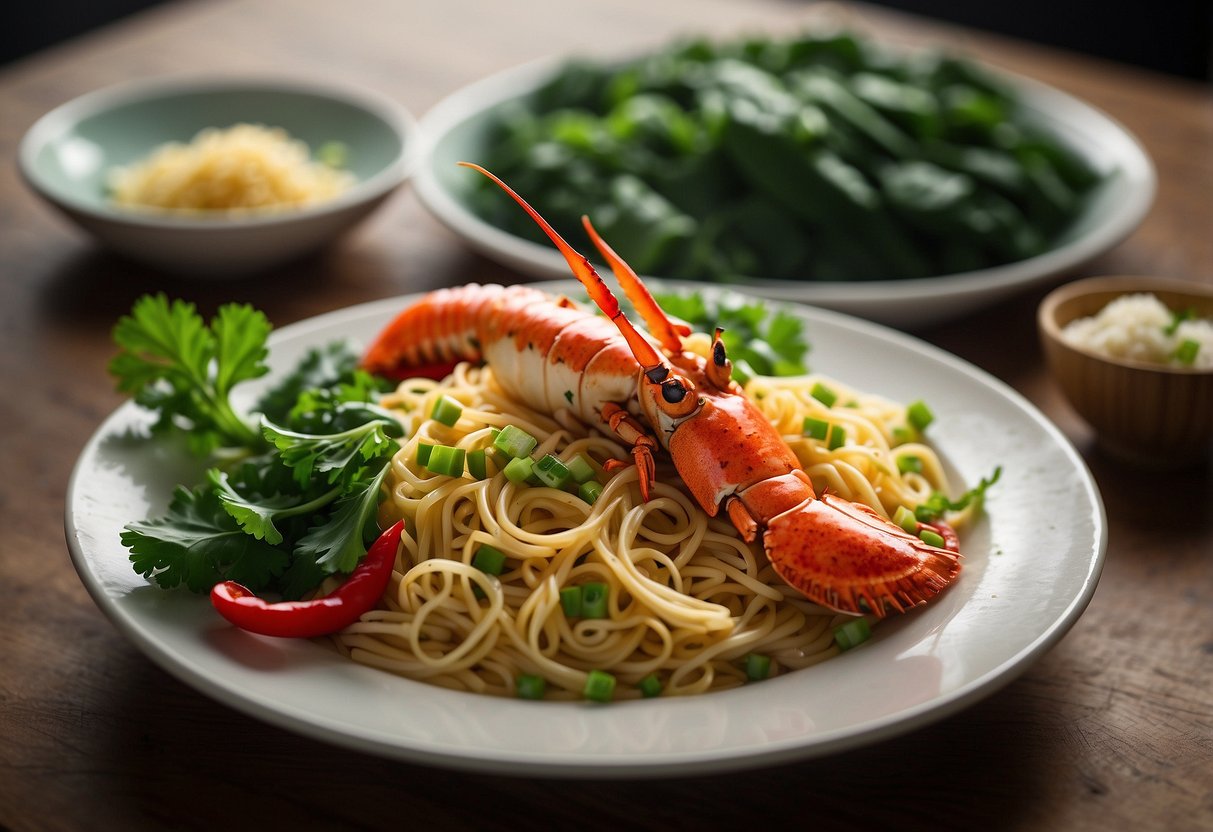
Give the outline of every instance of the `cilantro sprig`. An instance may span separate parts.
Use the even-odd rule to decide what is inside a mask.
[[[158,294],[141,297],[115,327],[113,337],[120,350],[108,367],[117,380],[119,390],[133,395],[136,403],[157,413],[154,432],[181,432],[195,452],[202,454],[223,446],[258,447],[262,444],[258,430],[235,412],[228,395],[237,383],[262,376],[267,372],[265,343],[271,328],[264,314],[247,305],[231,304],[221,307],[212,322],[207,326],[192,304]]]
[[[347,346],[338,343],[310,351],[295,369],[260,399],[255,412],[240,415],[229,396],[238,384],[264,375],[270,326],[264,315],[248,306],[232,304],[220,308],[213,321],[205,322],[193,305],[158,295],[141,298],[115,328],[114,337],[121,351],[109,365],[121,389],[158,415],[152,431],[182,433],[194,453],[216,460],[215,450],[224,449],[223,459],[239,461],[209,468],[201,485],[178,487],[164,517],[129,523],[120,536],[135,570],[166,588],[181,586],[204,593],[221,580],[235,580],[255,591],[275,591],[290,599],[300,597],[330,574],[353,571],[378,532],[374,525],[383,482],[402,427],[392,414],[374,403],[383,382],[355,368],[357,359]]]
[[[1002,466],[997,466],[989,478],[983,478],[979,483],[956,500],[951,500],[944,494],[940,492],[933,492],[925,502],[916,507],[915,512],[916,519],[925,523],[930,523],[942,517],[945,512],[963,510],[973,503],[980,509],[986,491],[998,481],[1002,472]]]
[[[686,322],[696,331],[711,332],[718,326],[724,329],[722,336],[726,350],[735,367],[747,365],[755,374],[773,376],[799,375],[807,372],[805,357],[810,349],[801,319],[781,310],[771,311],[767,304],[759,302],[738,302],[727,298],[717,301],[710,301],[696,291],[689,294],[661,293],[654,296],[665,312]]]

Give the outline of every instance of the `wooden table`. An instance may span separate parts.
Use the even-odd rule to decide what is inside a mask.
[[[0,603],[0,828],[11,829],[227,828],[260,825],[415,829],[569,827],[687,828],[778,821],[820,829],[889,828],[1124,830],[1213,828],[1213,481],[1208,468],[1165,477],[1129,470],[1103,457],[1045,374],[1033,317],[1042,292],[1033,292],[924,336],[1007,381],[1048,414],[1081,451],[1102,489],[1110,522],[1110,546],[1102,581],[1086,614],[1055,649],[1008,687],[959,715],[897,739],[834,757],[745,773],[657,782],[561,782],[461,774],[372,758],[305,739],[252,720],[195,692],[154,666],[115,630],[92,603],[70,565],[62,533],[64,484],[85,438],[120,401],[105,373],[111,325],[139,294],[157,288],[195,300],[205,312],[232,298],[258,304],[280,325],[351,303],[465,281],[515,281],[519,276],[470,253],[405,192],[346,240],[311,261],[255,281],[206,284],[169,278],[105,255],[27,192],[10,163],[0,168],[0,366],[3,370]],[[0,70],[0,146],[11,161],[21,134],[44,111],[92,88],[141,76],[190,71],[298,73],[370,86],[422,114],[442,97],[490,72],[553,53],[604,53],[659,44],[676,32],[791,31],[813,10],[773,0],[614,0],[583,4],[549,0],[337,3],[318,0],[192,0],[168,5]],[[1083,98],[1118,118],[1141,139],[1159,167],[1157,204],[1137,232],[1082,273],[1150,273],[1213,282],[1213,101],[1208,88],[1102,62],[858,8],[850,10],[883,34],[907,42],[946,41]]]

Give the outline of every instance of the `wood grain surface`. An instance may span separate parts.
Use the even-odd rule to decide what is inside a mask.
[[[0,548],[0,828],[13,830],[286,828],[509,829],[875,828],[1104,830],[1213,829],[1213,478],[1209,466],[1166,476],[1127,469],[1102,455],[1045,373],[1033,317],[1043,289],[921,335],[1007,381],[1052,418],[1082,453],[1103,492],[1110,530],[1106,568],[1090,608],[1061,643],[1021,677],[963,713],[899,738],[842,755],[737,774],[656,781],[569,782],[462,774],[373,758],[312,741],[250,719],[190,689],[154,666],[101,615],[70,566],[62,530],[65,487],[75,458],[90,433],[120,401],[106,375],[110,327],[140,293],[157,289],[192,299],[207,313],[229,299],[253,302],[280,325],[352,303],[473,280],[515,282],[521,277],[468,251],[405,191],[354,233],[316,257],[254,280],[205,284],[168,277],[108,255],[26,191],[13,163],[19,138],[42,112],[93,88],[143,76],[200,72],[295,74],[365,85],[393,97],[419,115],[455,89],[494,71],[551,54],[613,54],[658,45],[675,33],[791,32],[822,10],[793,2],[727,0],[515,0],[509,3],[282,0],[190,0],[165,6],[0,69],[0,426]],[[1080,274],[1162,274],[1213,283],[1213,102],[1209,88],[1107,63],[858,7],[836,8],[894,41],[953,45],[1084,98],[1138,135],[1159,168],[1158,200],[1139,230]]]

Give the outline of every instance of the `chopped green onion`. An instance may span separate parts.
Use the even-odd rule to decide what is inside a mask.
[[[571,618],[580,617],[582,613],[582,606],[583,592],[581,586],[571,586],[560,589],[560,600],[563,611],[566,617]]]
[[[516,691],[519,698],[531,700],[538,700],[543,698],[546,688],[546,680],[541,676],[530,674],[520,674],[516,680]]]
[[[765,679],[769,676],[771,661],[770,657],[762,654],[750,653],[745,658],[745,671],[747,679],[751,681],[759,681]]]
[[[453,398],[445,395],[437,400],[432,410],[430,418],[452,428],[458,421],[463,411],[462,404]]]
[[[934,414],[923,401],[918,400],[908,406],[906,416],[908,421],[913,427],[919,431],[923,431],[934,419]]]
[[[507,479],[518,485],[524,484],[532,476],[533,470],[533,462],[529,457],[513,458],[508,462],[503,470]]]
[[[1178,312],[1172,312],[1172,317],[1170,322],[1163,330],[1164,334],[1169,337],[1175,334],[1182,323],[1187,320],[1194,320],[1197,316],[1197,310],[1193,307],[1188,307]]]
[[[547,454],[536,462],[533,469],[535,475],[543,485],[553,488],[562,488],[571,476],[568,467],[558,458],[551,454]]]
[[[832,407],[837,399],[837,394],[831,389],[819,382],[816,382],[810,391],[810,395],[822,403],[827,407]]]
[[[896,458],[898,470],[902,473],[921,473],[923,469],[923,464],[920,457],[909,455],[903,455]]]
[[[583,692],[586,699],[599,702],[607,702],[612,699],[616,681],[614,675],[598,670],[591,670],[588,674]]]
[[[732,369],[731,376],[738,384],[744,387],[750,380],[758,374],[750,364],[744,359],[738,359],[732,362]]]
[[[936,532],[929,529],[923,529],[919,534],[920,539],[929,545],[939,548],[944,548],[945,544],[944,538]]]
[[[640,680],[637,684],[638,689],[645,698],[653,698],[659,696],[662,690],[662,685],[657,675],[653,673]]]
[[[506,425],[493,440],[493,446],[509,457],[516,459],[528,457],[537,445],[538,440],[525,431],[512,425]]]
[[[588,582],[581,585],[581,617],[589,619],[605,618],[607,614],[608,600],[608,588],[605,583],[597,582]]]
[[[590,480],[580,485],[578,489],[578,496],[588,504],[593,505],[601,495],[604,489],[603,485],[595,480]]]
[[[830,432],[827,444],[828,449],[832,451],[842,447],[846,441],[846,429],[840,425],[833,425]]]
[[[468,470],[475,479],[479,480],[483,480],[487,478],[487,458],[485,448],[473,450],[468,452],[466,458]]]
[[[435,445],[425,466],[433,473],[455,477],[462,476],[464,471],[465,453],[463,449],[442,445]]]
[[[830,423],[824,420],[811,417],[806,417],[803,423],[802,434],[810,438],[820,440],[825,440],[829,432]]]
[[[906,444],[915,440],[916,435],[910,428],[902,426],[897,426],[892,429],[892,439],[894,445]]]
[[[576,483],[584,483],[592,479],[596,476],[595,470],[587,458],[582,454],[578,454],[565,463],[571,476]]]
[[[419,443],[417,449],[417,462],[423,466],[427,466],[434,446],[426,443]]]
[[[910,534],[918,534],[918,521],[914,512],[906,508],[904,505],[899,505],[893,517],[894,523]]]
[[[871,630],[867,619],[862,617],[853,619],[839,626],[834,632],[834,638],[841,651],[846,651],[869,639],[871,635]]]
[[[345,166],[349,156],[349,147],[344,142],[333,140],[324,143],[317,148],[315,158],[324,165],[331,168],[341,168]]]
[[[1176,359],[1182,364],[1189,365],[1193,364],[1200,350],[1200,343],[1191,339],[1185,339],[1178,346],[1174,354]]]
[[[472,560],[472,565],[486,574],[498,575],[502,573],[506,558],[505,554],[494,547],[487,545],[482,545],[476,552]]]
[[[490,443],[494,442],[501,433],[501,429],[494,427],[490,429]]]
[[[1002,466],[997,466],[990,478],[983,478],[978,485],[968,491],[957,500],[952,501],[944,494],[937,491],[932,493],[926,501],[915,508],[916,518],[925,523],[929,523],[943,515],[945,511],[961,511],[973,503],[979,511],[984,499],[984,495],[988,488],[995,484],[1001,476]]]

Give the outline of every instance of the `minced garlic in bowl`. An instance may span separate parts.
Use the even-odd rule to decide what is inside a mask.
[[[1134,293],[1120,296],[1110,302],[1094,316],[1077,318],[1061,329],[1061,338],[1072,346],[1111,358],[1202,370],[1213,369],[1213,320],[1196,318],[1188,310],[1171,310],[1152,293]]]
[[[227,215],[248,212],[272,212],[296,209],[335,198],[357,181],[351,173],[313,159],[306,144],[289,136],[285,129],[242,123],[223,129],[212,128],[201,131],[187,145],[175,142],[162,145],[143,161],[111,170],[108,182],[113,203],[130,209],[166,211],[175,213]]]

